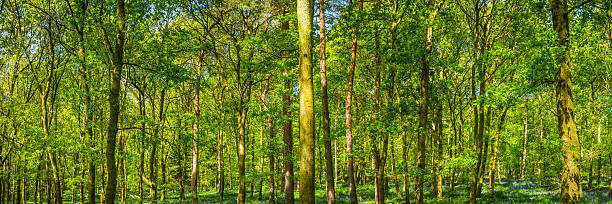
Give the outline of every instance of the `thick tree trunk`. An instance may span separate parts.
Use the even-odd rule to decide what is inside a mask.
[[[556,78],[556,90],[557,112],[559,135],[563,143],[561,150],[563,159],[561,175],[561,203],[577,203],[580,191],[579,186],[581,182],[579,165],[581,160],[579,152],[579,148],[580,144],[577,132],[574,113],[574,105],[572,91],[571,77],[569,71],[570,67],[569,24],[569,20],[568,16],[569,12],[566,0],[551,0],[551,6],[553,26],[557,34],[557,46],[563,48],[557,55],[557,66],[559,66]]]
[[[314,4],[313,0],[297,0],[297,9],[299,36],[299,106],[300,114],[299,129],[300,141],[300,154],[299,189],[300,203],[315,204],[315,138],[314,98],[313,81],[312,50],[312,32],[313,10]]]
[[[319,0],[319,35],[321,39],[320,44],[320,62],[321,88],[321,99],[323,140],[325,151],[325,157],[326,192],[327,204],[335,204],[335,179],[333,162],[332,153],[330,127],[330,121],[328,99],[326,71],[326,55],[325,20],[325,0]]]
[[[113,63],[112,80],[109,98],[109,109],[110,113],[107,133],[106,152],[106,165],[108,170],[107,179],[107,183],[105,189],[105,203],[110,204],[115,203],[115,199],[117,182],[117,168],[115,159],[116,139],[118,128],[117,129],[119,115],[121,110],[119,98],[120,94],[120,89],[121,73],[123,65],[123,55],[124,57],[123,48],[125,39],[125,35],[124,31],[125,27],[125,0],[116,0],[117,16],[117,38],[115,48],[113,52]]]

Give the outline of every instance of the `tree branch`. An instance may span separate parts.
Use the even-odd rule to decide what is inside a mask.
[[[586,0],[581,3],[575,6],[568,10],[568,13],[570,13],[574,10],[583,6],[588,3],[592,2],[594,0]]]

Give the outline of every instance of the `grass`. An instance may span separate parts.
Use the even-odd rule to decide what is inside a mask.
[[[477,199],[478,203],[559,203],[559,196],[560,192],[558,179],[545,180],[541,186],[536,180],[502,179],[501,184],[496,183],[495,194],[490,194],[487,181],[483,184],[482,197]],[[431,185],[425,185],[425,203],[469,203],[469,181],[466,180],[455,184],[455,188],[452,192],[447,185],[443,186],[444,191],[442,199],[437,199],[435,195],[431,195]],[[602,185],[594,187],[593,189],[587,189],[586,183],[583,184],[583,199],[578,203],[612,203],[612,198],[607,196],[610,181],[608,177],[607,179],[602,179]],[[220,200],[217,192],[213,189],[199,193],[199,203],[236,203],[237,190],[233,189],[225,191],[224,199]],[[372,183],[371,185],[358,186],[357,191],[359,203],[374,203],[374,187]],[[386,203],[403,203],[403,197],[402,192],[398,192],[393,183],[389,183],[389,188],[385,194]],[[348,185],[345,183],[339,183],[336,194],[336,200],[338,204],[350,203]],[[250,188],[247,188],[247,203],[267,203],[269,194],[264,185],[261,201],[259,198],[259,191],[253,192],[253,198],[251,195]],[[157,203],[190,203],[190,195],[186,193],[187,200],[179,200],[177,191],[169,190],[165,200]],[[325,194],[325,187],[324,184],[315,191],[316,203],[326,203]],[[284,199],[284,193],[276,190],[276,197],[277,203],[283,203]],[[137,203],[138,199],[134,196],[130,196],[127,203]],[[295,191],[296,203],[299,203],[299,192]],[[413,193],[413,186],[411,186],[411,193]],[[151,203],[149,200],[144,203]],[[69,200],[68,195],[65,199]]]

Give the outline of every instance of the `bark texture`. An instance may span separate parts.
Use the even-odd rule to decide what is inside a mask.
[[[116,139],[118,128],[118,120],[120,112],[120,88],[121,74],[123,65],[125,34],[125,0],[116,0],[117,28],[117,37],[114,49],[112,61],[113,66],[111,87],[109,97],[109,109],[110,113],[107,132],[106,152],[106,165],[108,172],[104,198],[105,204],[110,204],[115,203],[115,199],[117,182],[117,168],[115,159]]]
[[[297,0],[297,9],[299,36],[299,109],[300,120],[299,123],[300,152],[299,189],[300,203],[315,204],[315,141],[314,104],[313,73],[312,58],[312,31],[313,9],[314,4],[312,0]]]
[[[335,204],[335,183],[334,170],[332,154],[330,127],[330,122],[328,98],[327,84],[326,71],[326,57],[325,53],[326,49],[325,28],[325,0],[319,0],[319,35],[321,39],[320,44],[320,60],[321,90],[321,101],[322,117],[323,139],[325,151],[325,160],[326,188],[326,198],[328,204]]]
[[[561,189],[561,203],[577,203],[580,192],[579,186],[581,182],[580,173],[580,145],[575,122],[574,107],[572,92],[571,76],[569,72],[570,66],[569,25],[569,20],[568,16],[569,12],[566,0],[551,0],[551,6],[553,26],[557,34],[557,46],[562,48],[561,52],[557,53],[557,62],[558,70],[556,78],[556,99],[558,126],[559,135],[563,143],[561,150],[562,154]]]

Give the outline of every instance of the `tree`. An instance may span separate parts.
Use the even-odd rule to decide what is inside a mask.
[[[297,11],[299,35],[299,86],[300,120],[300,170],[299,174],[300,186],[300,201],[304,203],[315,203],[315,151],[315,141],[314,106],[314,102],[312,54],[312,24],[314,5],[313,0],[297,0]]]
[[[427,25],[424,46],[425,51],[422,57],[422,65],[420,71],[420,78],[419,76],[420,88],[419,119],[417,145],[418,149],[416,166],[418,170],[416,178],[415,191],[415,195],[416,203],[419,204],[423,203],[424,195],[423,189],[425,166],[426,168],[426,154],[427,154],[425,141],[428,131],[428,114],[429,96],[428,98],[429,86],[430,58],[432,51],[432,43],[433,27],[432,25],[436,15],[434,7],[434,0],[428,0],[427,5],[429,12],[426,23]]]
[[[557,45],[560,49],[556,56],[558,69],[556,77],[556,97],[557,109],[558,129],[561,140],[563,140],[563,145],[561,149],[563,157],[563,162],[561,174],[561,203],[577,203],[579,196],[579,186],[581,182],[579,165],[581,160],[579,152],[579,138],[577,132],[574,111],[574,103],[572,95],[572,88],[571,77],[569,70],[571,67],[570,63],[569,28],[569,20],[568,16],[570,11],[565,0],[551,0],[551,7],[553,26],[557,34]]]
[[[352,115],[351,111],[353,92],[354,76],[356,63],[357,51],[357,42],[358,30],[355,26],[351,28],[353,38],[351,44],[351,58],[348,74],[347,93],[345,105],[346,108],[345,113],[346,120],[345,124],[346,132],[346,138],[347,170],[349,186],[349,190],[350,200],[351,203],[357,203],[356,185],[354,171],[353,145],[352,124]],[[363,6],[363,2],[359,2],[360,10],[362,10]],[[351,5],[352,8],[356,5]],[[349,11],[349,17],[350,15],[350,10]]]
[[[410,195],[417,202],[488,202],[519,199],[526,192],[537,193],[542,201],[555,200],[566,202],[604,202],[608,184],[611,132],[610,33],[610,2],[598,0],[572,1],[553,0],[549,2],[512,0],[438,1],[376,0],[304,1],[308,7],[299,7],[291,0],[159,1],[22,0],[0,2],[0,189],[0,203],[124,202],[240,202],[275,201],[312,203],[326,198],[332,204],[341,191],[347,202],[410,202]],[[590,178],[583,198],[579,172]],[[557,175],[563,175],[561,189],[538,188],[555,184]],[[522,185],[523,192],[507,191],[509,185]],[[530,178],[538,179],[539,185],[524,185]],[[483,185],[490,185],[486,197],[481,195]],[[321,73],[313,73],[315,59]],[[299,131],[299,139],[293,140],[293,131]],[[347,138],[336,141],[340,134]]]
[[[525,113],[524,126],[523,143],[523,147],[521,164],[520,171],[520,178],[522,179],[524,178],[525,170],[525,166],[527,154],[528,138],[528,103],[529,101],[528,96],[525,100],[525,109],[524,107]]]
[[[107,133],[106,152],[106,165],[108,169],[107,180],[108,180],[105,189],[105,203],[110,204],[115,203],[115,199],[117,182],[117,168],[115,158],[116,140],[118,129],[118,120],[121,109],[119,100],[121,88],[121,73],[123,66],[125,35],[125,23],[124,18],[126,17],[125,8],[125,0],[116,0],[116,9],[117,18],[116,22],[117,26],[117,36],[114,47],[111,52],[112,54],[112,77],[111,88],[109,94],[109,120]],[[108,40],[106,34],[105,37],[106,46],[109,51],[111,50],[111,46]]]
[[[328,98],[326,68],[325,46],[326,42],[325,37],[325,0],[319,0],[319,35],[321,39],[319,46],[320,46],[320,60],[321,90],[321,101],[323,137],[324,142],[325,154],[325,163],[326,171],[325,169],[326,179],[326,198],[329,204],[335,204],[335,179],[333,162],[332,153],[330,127],[330,122]]]
[[[204,50],[200,50],[198,55],[197,74],[195,82],[194,108],[194,113],[195,121],[193,124],[192,133],[193,131],[192,148],[192,167],[191,176],[192,204],[197,203],[198,197],[198,184],[199,170],[198,163],[199,163],[198,159],[199,155],[198,144],[199,125],[200,109],[200,81],[204,54]]]

